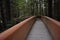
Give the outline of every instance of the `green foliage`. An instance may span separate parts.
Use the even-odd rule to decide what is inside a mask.
[[[25,7],[25,0],[16,0],[16,7],[20,9],[21,10],[23,10]]]
[[[14,11],[13,11],[14,13],[12,13],[12,16],[14,16],[14,18],[11,19],[11,21],[9,21],[7,26],[9,25],[11,26],[25,19],[25,17],[28,17],[33,15],[36,15],[37,16],[37,15],[39,16],[39,15],[44,15],[42,10],[40,1],[43,3],[43,1],[41,0],[38,2],[36,0],[28,0],[28,2],[26,3],[26,0],[13,0],[13,5],[12,6],[14,7],[12,8]],[[45,0],[45,7],[46,7],[46,9],[45,10],[47,10],[47,4]],[[38,11],[38,3],[40,4],[40,6],[39,6],[39,11]],[[34,12],[32,12],[33,10]],[[19,12],[19,13],[18,12]],[[47,12],[46,13],[47,13]],[[18,14],[18,15],[17,14]],[[18,16],[19,15],[19,16]]]

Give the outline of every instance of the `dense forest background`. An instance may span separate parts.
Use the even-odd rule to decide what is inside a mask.
[[[29,18],[31,16],[45,16],[45,15],[55,19],[59,21],[60,21],[60,1],[58,0],[0,0],[0,31],[1,29],[0,33],[1,32],[7,29],[20,22],[27,18]]]

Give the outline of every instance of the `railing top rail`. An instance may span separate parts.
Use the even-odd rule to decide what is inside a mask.
[[[6,38],[12,34],[20,28],[23,27],[21,26],[25,24],[25,23],[30,21],[36,17],[34,16],[33,16],[29,18],[13,26],[7,30],[1,33],[0,34],[0,40],[6,39]]]
[[[45,16],[41,16],[42,21],[46,24],[47,27],[53,38],[53,40],[60,40],[60,23],[57,21],[49,17]]]

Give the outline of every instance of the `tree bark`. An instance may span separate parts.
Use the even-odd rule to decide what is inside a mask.
[[[52,17],[52,0],[48,0],[48,16],[51,17]]]

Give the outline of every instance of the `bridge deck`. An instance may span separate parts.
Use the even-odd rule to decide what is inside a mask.
[[[47,29],[43,22],[39,19],[37,19],[30,32],[27,38],[27,40],[52,40],[52,38]]]

